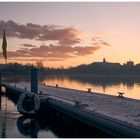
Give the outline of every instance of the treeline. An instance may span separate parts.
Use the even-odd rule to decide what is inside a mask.
[[[52,68],[46,68],[42,66],[43,67],[38,67],[31,64],[21,65],[23,64],[13,63],[8,63],[7,65],[4,64],[0,64],[0,70],[2,73],[3,74],[10,74],[8,75],[13,74],[19,75],[26,74],[24,75],[28,74],[26,75],[30,74],[30,72],[32,68],[36,68],[38,69],[38,73],[41,74],[49,74],[49,75],[57,73],[55,74],[62,74],[61,71],[63,71],[63,68],[58,69]]]
[[[140,75],[140,64],[134,65],[135,66],[122,65],[118,63],[108,63],[97,62],[87,65],[81,65],[74,67],[66,68],[68,69],[62,68],[53,68],[37,67],[40,74],[57,75],[72,75],[83,74],[81,75],[87,74],[104,75]],[[37,68],[31,64],[23,65],[16,63],[9,63],[11,64],[3,65],[5,64],[0,64],[0,70],[1,70],[3,74],[30,74],[31,67],[32,68]]]

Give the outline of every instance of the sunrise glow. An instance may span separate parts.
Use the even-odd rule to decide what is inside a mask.
[[[8,63],[14,62],[24,64],[31,63],[35,64],[39,60],[43,61],[44,66],[51,67],[65,67],[74,66],[82,64],[87,64],[98,61],[102,61],[104,56],[109,62],[118,62],[122,64],[131,59],[136,63],[134,64],[140,63],[140,59],[139,55],[140,49],[140,32],[139,28],[140,22],[140,3],[134,3],[130,2],[126,3],[120,2],[105,2],[100,3],[96,2],[84,3],[69,2],[53,3],[49,2],[41,3],[33,3],[30,2],[26,3],[1,3],[0,8],[0,42],[2,42],[2,33],[4,28],[6,29],[6,33],[8,45]],[[2,57],[2,50],[0,50],[1,63],[4,63],[4,59]]]

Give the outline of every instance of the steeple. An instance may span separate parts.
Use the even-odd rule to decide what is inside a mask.
[[[107,62],[106,61],[105,56],[103,59],[103,63]]]

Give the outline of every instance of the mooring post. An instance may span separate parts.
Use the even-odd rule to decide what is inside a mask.
[[[38,80],[37,69],[36,68],[32,68],[31,71],[31,92],[33,92],[37,94],[38,92]]]
[[[1,83],[2,85],[1,76],[1,70],[0,72],[0,94],[2,91],[2,86]],[[0,111],[2,107],[2,100],[0,95]]]

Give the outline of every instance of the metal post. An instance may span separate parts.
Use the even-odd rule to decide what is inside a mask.
[[[0,97],[0,111],[2,108],[2,103],[1,94]]]
[[[1,70],[0,72],[0,85],[1,83]]]
[[[0,73],[0,94],[2,92],[1,79],[1,70]],[[1,109],[2,103],[1,94],[0,97],[0,111]]]
[[[38,69],[34,68],[32,69],[31,70],[31,92],[38,93],[38,81],[37,70]]]

